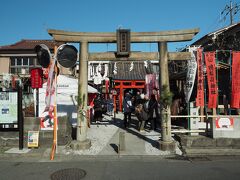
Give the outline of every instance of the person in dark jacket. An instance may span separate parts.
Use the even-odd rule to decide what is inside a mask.
[[[129,125],[131,121],[131,114],[133,106],[132,103],[132,98],[130,94],[128,93],[126,93],[126,94],[123,101],[123,105],[124,119],[124,126],[125,128],[129,127]]]
[[[142,100],[140,95],[140,91],[137,91],[137,93],[135,97],[134,104],[135,107],[142,103]]]
[[[156,130],[156,125],[157,117],[159,117],[158,108],[158,103],[154,94],[152,94],[148,105],[149,119],[151,126],[151,130]]]
[[[136,106],[135,110],[135,114],[139,121],[139,130],[140,132],[144,132],[144,129],[149,118],[148,107],[149,101],[148,96],[143,94],[141,98],[142,101]]]
[[[102,119],[102,102],[100,94],[98,94],[94,100],[94,120],[97,121],[101,121]]]

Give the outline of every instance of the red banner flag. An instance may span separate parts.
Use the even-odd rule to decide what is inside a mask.
[[[240,75],[239,71],[240,67],[240,53],[239,51],[237,52],[233,52],[232,55],[232,90],[231,103],[231,107],[234,108],[240,108]]]
[[[196,102],[196,106],[200,106],[203,107],[204,105],[204,80],[203,67],[202,50],[200,47],[198,50],[197,48],[197,66],[198,64],[197,71],[198,69],[197,76],[197,93]]]
[[[208,108],[216,108],[217,106],[218,89],[216,79],[216,69],[215,56],[215,52],[206,52],[205,55],[205,60],[207,73],[208,87],[208,94],[209,92],[208,101]]]

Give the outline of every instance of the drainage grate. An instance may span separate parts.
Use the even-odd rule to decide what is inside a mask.
[[[86,175],[86,171],[81,169],[75,168],[71,168],[67,169],[64,169],[57,171],[52,174],[51,175],[51,180],[78,180],[84,178]]]

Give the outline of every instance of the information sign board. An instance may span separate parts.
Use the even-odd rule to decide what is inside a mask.
[[[18,93],[15,91],[1,91],[0,94],[0,128],[4,129],[13,128],[18,128]]]
[[[39,140],[39,131],[28,131],[28,147],[30,148],[34,147],[38,147],[39,143],[38,144]]]

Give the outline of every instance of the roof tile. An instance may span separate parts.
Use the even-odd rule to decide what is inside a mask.
[[[55,45],[59,46],[59,45],[63,44],[52,40],[28,40],[24,39],[14,44],[4,46],[0,46],[0,51],[2,50],[6,51],[7,50],[32,50],[34,49],[36,45],[43,44],[47,45],[50,49],[53,49]]]

